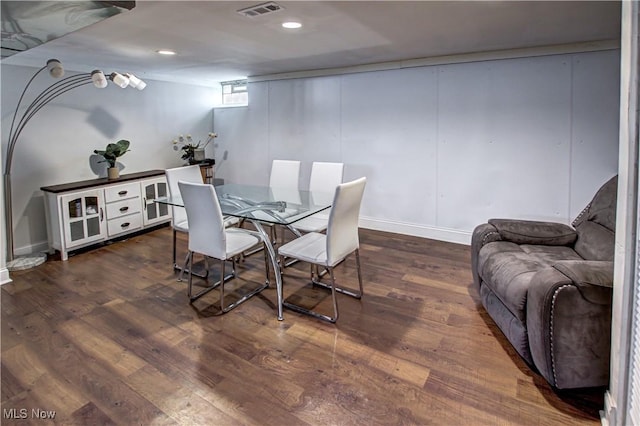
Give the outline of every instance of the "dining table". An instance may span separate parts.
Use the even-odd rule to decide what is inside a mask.
[[[276,283],[277,305],[277,320],[283,320],[283,287],[281,269],[285,265],[280,265],[273,241],[265,230],[263,226],[283,226],[287,228],[297,237],[301,236],[300,232],[293,226],[297,221],[330,208],[333,201],[334,194],[324,192],[303,190],[290,188],[231,183],[214,186],[223,216],[230,216],[252,224],[263,243],[274,271]],[[155,202],[184,208],[184,203],[179,195],[155,198]]]

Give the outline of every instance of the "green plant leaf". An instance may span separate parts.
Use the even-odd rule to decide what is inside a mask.
[[[116,165],[117,158],[123,155],[129,150],[130,142],[127,140],[122,139],[114,143],[110,143],[107,145],[105,150],[94,150],[94,153],[102,156],[105,160],[99,162],[108,162],[110,167],[115,167]]]

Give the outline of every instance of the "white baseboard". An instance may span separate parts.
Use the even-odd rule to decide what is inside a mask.
[[[49,250],[49,246],[47,241],[43,241],[38,243],[27,246],[20,247],[15,249],[14,252],[15,256],[22,256],[37,253],[47,252]],[[9,274],[9,270],[5,267],[6,268],[0,269],[0,285],[6,284],[12,281]]]
[[[9,272],[7,268],[2,268],[4,269],[0,269],[0,285],[3,285],[8,283],[12,281],[9,275]]]
[[[362,228],[402,234],[461,244],[470,245],[472,233],[470,232],[444,228],[440,228],[422,225],[364,217],[360,217],[359,224]]]
[[[417,224],[385,220],[365,217],[361,217],[359,223],[361,227],[368,229],[414,236],[459,244],[470,245],[471,239],[471,232],[421,225]],[[49,251],[49,246],[47,241],[43,241],[32,245],[20,247],[15,249],[15,255],[20,256]],[[0,270],[0,285],[11,282],[8,269],[5,268]]]
[[[602,426],[617,425],[617,421],[616,417],[617,413],[616,408],[616,403],[608,389],[605,394],[605,398],[604,402],[605,404],[604,410],[601,410],[600,413],[601,422]]]
[[[26,246],[20,247],[14,249],[14,256],[21,256],[28,255],[36,253],[45,252],[49,252],[49,246],[47,241],[44,241],[37,243]]]

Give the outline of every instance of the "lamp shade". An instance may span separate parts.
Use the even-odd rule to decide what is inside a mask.
[[[56,59],[49,59],[47,62],[47,68],[51,76],[55,78],[60,78],[64,76],[64,69],[60,61]]]
[[[126,88],[129,84],[129,78],[126,77],[119,73],[115,72],[114,72],[110,75],[110,79],[118,86],[122,88]]]
[[[91,72],[91,78],[95,87],[98,88],[103,88],[107,87],[108,83],[107,79],[103,72],[100,70],[95,70]]]
[[[128,79],[129,77],[129,85],[134,88],[138,90],[142,90],[146,87],[146,83],[142,80],[138,78],[134,75],[130,73],[126,73],[124,74]]]

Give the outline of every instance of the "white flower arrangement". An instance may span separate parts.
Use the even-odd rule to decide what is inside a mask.
[[[172,140],[173,148],[176,151],[182,150],[183,152],[181,158],[188,161],[191,165],[195,161],[204,159],[204,150],[209,143],[218,136],[217,133],[210,132],[208,134],[208,138],[205,143],[201,148],[200,146],[202,141],[198,141],[198,143],[194,144],[192,136],[189,133],[184,136],[181,133],[177,138]],[[196,159],[196,151],[200,151],[203,158]]]

